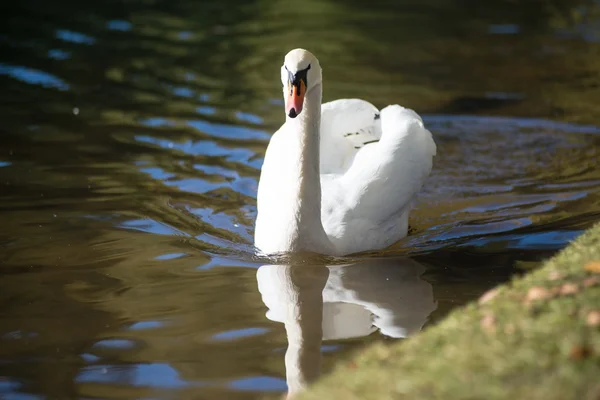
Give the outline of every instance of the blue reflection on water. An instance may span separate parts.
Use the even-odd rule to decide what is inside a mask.
[[[55,76],[45,72],[21,66],[16,66],[0,63],[0,75],[6,75],[23,82],[36,85],[40,85],[47,88],[56,88],[60,90],[68,90],[70,86],[66,82]]]
[[[206,133],[212,136],[233,139],[258,139],[267,140],[271,137],[266,132],[259,130],[245,127],[228,125],[226,124],[213,123],[202,120],[193,120],[188,122],[188,125],[193,127],[204,133]]]
[[[432,241],[438,241],[442,242],[451,241],[455,239],[466,238],[470,236],[477,236],[507,232],[533,224],[530,218],[520,218],[503,221],[495,221],[487,223],[481,223],[458,226],[454,226],[453,222],[449,231],[442,232],[428,240]],[[444,227],[440,225],[441,226],[433,227],[430,230],[435,231]]]
[[[92,37],[82,33],[68,30],[56,30],[56,37],[61,40],[72,43],[92,45],[96,42],[96,39]]]
[[[190,382],[182,379],[176,369],[165,363],[152,363],[148,364],[132,364],[124,366],[106,365],[96,365],[83,368],[74,381],[80,383],[117,383],[140,387],[167,388],[172,389],[189,387],[190,386],[204,386],[203,382]]]
[[[556,250],[564,248],[564,247],[584,232],[581,230],[564,230],[560,231],[556,231],[521,234],[505,235],[493,237],[482,237],[471,240],[467,243],[459,245],[456,247],[471,246],[476,246],[476,247],[489,245],[495,243],[502,242],[503,248],[510,249],[537,250],[543,249],[546,250]]]
[[[8,378],[3,378],[0,382],[0,393],[2,393],[9,390],[15,390],[23,386],[22,385],[21,383],[15,380]]]
[[[425,124],[431,124],[432,128],[447,129],[448,124],[454,128],[458,127],[462,129],[467,129],[461,125],[467,124],[471,130],[475,126],[485,127],[485,132],[491,129],[490,124],[493,128],[504,132],[517,131],[524,129],[546,130],[551,131],[577,133],[585,133],[600,134],[600,127],[592,125],[584,125],[566,122],[560,122],[543,119],[533,118],[525,118],[482,116],[456,115],[435,115],[431,114],[423,117]]]
[[[107,29],[111,30],[124,31],[128,31],[132,30],[133,25],[130,22],[122,20],[109,20],[106,25]]]
[[[195,155],[225,156],[227,161],[235,161],[243,163],[259,169],[262,164],[262,159],[252,159],[255,155],[251,150],[240,147],[228,148],[222,147],[211,141],[194,141],[188,140],[182,143],[173,142],[165,139],[159,139],[154,137],[142,135],[137,135],[134,139],[140,142],[153,144],[165,148],[178,150],[188,154]]]
[[[172,93],[177,96],[179,96],[189,98],[193,97],[194,93],[194,91],[186,87],[177,87],[172,89]]]
[[[324,353],[339,351],[344,346],[338,345],[322,345],[321,348],[321,352]]]
[[[200,113],[198,114],[208,115],[212,115],[216,114],[216,108],[211,106],[200,106],[196,108],[196,112]]]
[[[140,120],[139,122],[144,125],[152,127],[167,127],[174,126],[173,122],[165,118],[157,117],[152,117],[154,118],[149,118]]]
[[[216,175],[221,176],[227,178],[238,178],[239,176],[237,172],[228,169],[223,167],[217,166],[213,166],[196,164],[193,168],[203,172],[209,175]]]
[[[260,124],[264,121],[263,120],[262,118],[254,114],[243,112],[238,111],[237,113],[236,111],[236,117],[241,120],[247,122],[254,124]]]
[[[150,167],[146,168],[142,168],[140,171],[149,175],[153,178],[155,179],[164,181],[169,179],[175,176],[175,174],[170,173],[163,170],[162,168],[158,167]]]
[[[149,233],[160,235],[165,235],[174,236],[172,235],[191,236],[184,232],[178,230],[165,224],[160,223],[151,219],[139,219],[135,220],[131,220],[123,222],[117,226],[121,228],[134,230]]]
[[[46,397],[42,396],[25,393],[22,393],[14,392],[12,393],[1,393],[2,395],[0,398],[3,400],[39,400],[46,399]]]
[[[228,331],[219,333],[212,336],[211,340],[224,341],[228,341],[246,337],[262,335],[270,331],[269,329],[263,328],[247,328],[241,329]]]
[[[226,183],[212,183],[200,178],[186,178],[184,179],[176,180],[172,180],[164,183],[167,185],[176,187],[180,190],[186,192],[200,194],[206,193],[220,188],[226,188],[230,185]]]
[[[4,161],[0,161],[0,168],[2,167],[6,167],[12,165],[12,162]]]
[[[70,52],[59,49],[52,49],[48,51],[48,57],[55,60],[59,60],[59,61],[68,59],[72,56]]]
[[[182,31],[178,33],[178,36],[180,40],[186,40],[190,39],[193,35],[194,34],[190,31]]]
[[[225,213],[221,212],[216,212],[210,208],[188,208],[188,210],[203,221],[207,223],[208,225],[234,232],[246,240],[252,243],[252,236],[247,232],[247,227],[239,223],[236,218]]]
[[[258,186],[257,180],[253,178],[249,178],[243,177],[245,178],[240,178],[235,180],[232,184],[232,188],[237,192],[246,195],[246,196],[256,198]]]
[[[196,267],[196,270],[207,270],[211,269],[215,267],[243,267],[255,269],[258,269],[262,264],[253,263],[248,261],[233,259],[216,255],[213,255],[207,263],[200,266]]]
[[[79,356],[84,360],[84,361],[91,364],[92,363],[98,362],[101,358],[93,354],[89,353],[84,353]]]
[[[153,259],[158,260],[169,260],[176,259],[184,257],[188,255],[187,253],[167,253],[169,254],[165,254],[157,256]]]
[[[135,331],[146,330],[151,329],[155,329],[163,327],[166,323],[159,321],[140,321],[132,324],[128,327],[127,326],[126,330]]]
[[[539,203],[551,202],[543,209],[551,209],[556,207],[557,203],[565,201],[572,201],[579,200],[586,197],[589,194],[586,192],[576,192],[572,193],[560,193],[544,195],[524,195],[514,200],[507,200],[506,197],[499,197],[497,198],[505,201],[498,201],[477,205],[470,206],[465,208],[448,213],[448,215],[463,213],[487,213],[491,211],[497,211],[512,208],[522,208],[525,206],[535,205]]]
[[[106,339],[97,342],[91,347],[98,348],[123,349],[130,349],[134,348],[137,344],[133,341],[128,339]]]
[[[265,376],[258,376],[256,377],[252,377],[239,379],[231,382],[229,385],[232,389],[243,391],[271,391],[280,392],[287,390],[287,385],[284,379]]]

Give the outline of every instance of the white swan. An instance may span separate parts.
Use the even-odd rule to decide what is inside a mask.
[[[267,149],[259,183],[257,201],[258,212],[255,233],[255,246],[265,254],[306,251],[329,255],[342,255],[387,247],[407,235],[409,213],[413,199],[431,170],[436,147],[430,132],[425,128],[421,119],[415,112],[397,105],[388,106],[379,112],[371,103],[356,99],[343,99],[321,105],[322,95],[322,74],[318,59],[307,50],[295,49],[287,54],[281,72],[287,122],[272,136]]]

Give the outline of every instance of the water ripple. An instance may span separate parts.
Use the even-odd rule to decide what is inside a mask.
[[[283,3],[260,8],[249,2],[234,8],[226,2],[123,2],[117,8],[109,3],[25,2],[12,3],[0,39],[7,51],[0,73],[6,97],[0,151],[1,270],[2,346],[0,397],[10,399],[55,397],[104,398],[252,398],[286,390],[284,360],[287,344],[284,325],[265,319],[266,308],[257,289],[257,271],[263,265],[282,261],[257,255],[252,245],[258,181],[268,139],[284,120],[278,69],[284,53],[300,31],[290,31],[284,22],[303,21],[298,11],[309,10],[312,34],[302,36],[326,66],[326,98],[362,96],[378,105],[399,102],[423,114],[438,146],[433,173],[417,199],[410,219],[411,235],[389,250],[353,257],[352,261],[410,254],[428,266],[424,275],[440,305],[430,321],[438,321],[449,309],[472,300],[492,286],[505,281],[524,263],[540,263],[600,218],[600,130],[593,100],[597,93],[596,52],[586,40],[593,40],[593,24],[581,20],[573,27],[545,29],[554,23],[538,10],[492,4],[497,16],[482,18],[459,7],[444,9],[453,15],[440,21],[438,6],[418,6],[402,24],[387,9],[392,3],[332,2],[294,9]],[[324,366],[381,337],[368,328],[369,337],[320,342]],[[529,118],[487,116],[482,114],[555,116],[566,121],[592,121],[588,124]],[[398,286],[390,270],[383,269],[379,278],[396,294]],[[340,285],[353,274],[340,274],[338,292],[357,295],[361,290]],[[350,258],[318,258],[315,263],[349,264]],[[367,287],[375,268],[355,282]],[[367,327],[374,321],[370,311],[364,313]]]
[[[46,72],[21,66],[16,66],[0,63],[0,75],[7,75],[13,78],[30,84],[42,86],[46,88],[55,88],[64,91],[69,90],[70,85],[58,77]]]

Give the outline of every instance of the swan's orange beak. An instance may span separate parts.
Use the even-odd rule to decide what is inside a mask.
[[[294,118],[301,113],[303,107],[303,103],[306,90],[306,86],[303,80],[299,79],[296,83],[291,82],[293,81],[288,81],[288,94],[286,98],[286,113],[290,118]]]

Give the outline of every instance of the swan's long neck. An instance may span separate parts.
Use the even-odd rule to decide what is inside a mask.
[[[324,230],[321,219],[320,146],[320,127],[322,88],[318,83],[305,95],[303,111],[295,118],[287,118],[286,123],[270,143],[262,170],[258,194],[258,215],[255,234],[255,244],[262,251],[269,254],[276,253],[305,251],[333,255],[337,254],[333,245]]]
[[[321,86],[317,85],[307,95],[305,101],[305,108],[297,118],[287,118],[287,122],[290,126],[290,131],[295,137],[298,146],[297,159],[292,161],[296,163],[297,179],[297,216],[299,220],[300,226],[315,224],[321,225],[321,214],[320,210],[321,198],[320,171],[320,130],[321,108]]]
[[[288,118],[286,123],[289,127],[287,134],[293,135],[293,146],[295,150],[290,153],[291,173],[290,179],[294,182],[293,187],[291,204],[293,208],[295,237],[291,239],[293,250],[304,250],[321,252],[331,245],[324,231],[321,220],[320,150],[320,130],[322,87],[319,83],[307,93],[304,103],[304,110],[295,118]]]

